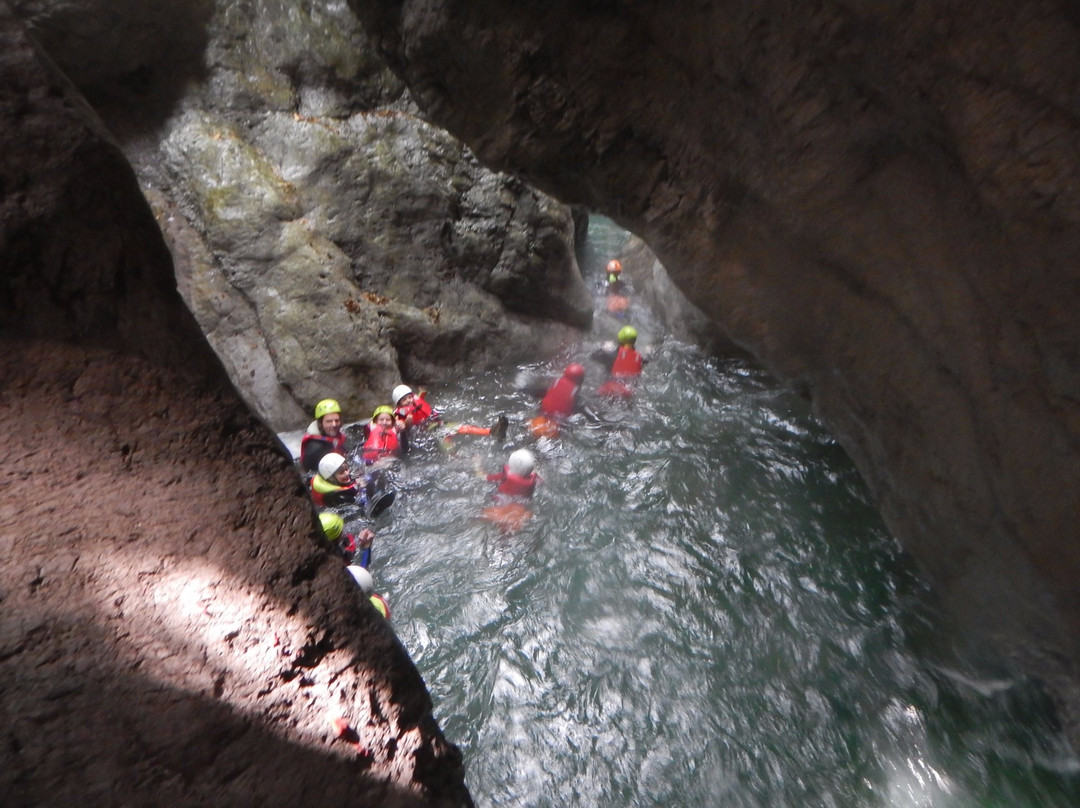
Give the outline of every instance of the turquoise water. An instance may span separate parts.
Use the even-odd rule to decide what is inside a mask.
[[[466,757],[469,787],[479,806],[1080,806],[1080,774],[1036,686],[1006,668],[973,660],[945,631],[926,586],[885,529],[851,463],[801,399],[746,362],[710,359],[665,335],[650,313],[635,306],[630,315],[651,358],[631,403],[605,401],[594,396],[604,371],[589,355],[623,323],[601,315],[591,336],[552,363],[482,373],[431,389],[430,399],[452,420],[488,423],[505,411],[513,423],[505,445],[480,437],[458,437],[449,451],[432,436],[398,470],[399,501],[379,526],[372,569],[393,607],[393,625],[429,685],[439,722]],[[542,479],[528,524],[511,534],[480,518],[493,486],[484,479],[519,445],[534,449]],[[526,380],[554,376],[570,358],[585,362],[587,414],[577,415],[559,440],[532,439],[525,425],[537,407]],[[581,265],[588,280],[599,283],[601,264],[620,248],[624,234],[602,220],[593,225]]]

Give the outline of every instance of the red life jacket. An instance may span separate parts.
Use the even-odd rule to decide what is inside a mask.
[[[385,429],[374,424],[369,427],[362,455],[365,463],[373,463],[384,457],[391,456],[397,456],[400,452],[400,443],[396,429],[392,427]]]
[[[344,454],[345,436],[343,431],[336,436],[332,438],[325,435],[308,432],[302,438],[300,453],[301,465],[306,471],[313,472],[317,470],[319,461],[327,454],[333,452]]]
[[[408,406],[403,406],[395,409],[395,418],[403,419],[411,415],[413,419],[412,424],[417,425],[424,422],[432,415],[433,411],[431,405],[423,399],[414,395],[412,404]]]
[[[504,466],[502,474],[497,476],[501,481],[497,489],[498,493],[511,496],[532,497],[534,492],[537,480],[537,475],[534,471],[527,476],[518,475],[509,471],[508,467]]]
[[[611,369],[611,375],[614,377],[637,376],[642,372],[643,360],[642,355],[633,348],[627,345],[622,345],[619,349]]]
[[[575,407],[578,385],[572,380],[564,376],[552,385],[543,398],[540,405],[540,410],[547,415],[566,417],[572,415]]]

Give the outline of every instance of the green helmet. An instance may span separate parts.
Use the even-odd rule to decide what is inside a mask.
[[[635,342],[638,335],[636,329],[628,325],[620,329],[617,336],[618,343],[621,345]]]
[[[317,421],[329,413],[341,413],[341,408],[337,401],[332,399],[325,399],[317,403],[314,412],[314,416]]]
[[[324,512],[319,515],[320,522],[323,530],[327,538],[331,541],[336,541],[342,534],[344,530],[344,521],[340,515],[330,512]]]
[[[376,407],[374,411],[372,416],[372,420],[374,420],[380,415],[385,413],[391,415],[393,418],[394,412],[392,407],[388,405],[381,405]]]

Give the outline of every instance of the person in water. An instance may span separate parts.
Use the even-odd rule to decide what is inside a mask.
[[[606,302],[605,306],[608,311],[618,315],[628,309],[630,300],[628,286],[621,276],[623,269],[621,262],[617,259],[613,259],[608,262],[606,269],[607,273],[604,291],[606,296]]]
[[[415,392],[406,385],[402,384],[394,388],[391,399],[395,401],[395,421],[407,431],[414,426],[420,425],[430,428],[444,424],[441,413],[434,410],[424,397],[426,391]],[[487,427],[470,424],[447,425],[449,430],[443,440],[449,442],[455,435],[476,435],[485,436],[494,435],[497,440],[504,440],[508,426],[508,419],[501,414],[493,426]]]
[[[320,523],[327,540],[340,552],[346,564],[352,564],[359,552],[359,565],[366,568],[370,565],[371,550],[374,534],[369,528],[363,528],[357,537],[345,531],[345,522],[341,516],[328,510],[319,515]]]
[[[392,505],[397,492],[387,487],[381,474],[372,474],[362,481],[355,480],[345,457],[337,453],[326,454],[320,461],[317,472],[310,482],[310,491],[313,502],[320,508],[331,508],[358,505],[370,518],[375,518]]]
[[[390,619],[390,611],[388,603],[384,597],[375,592],[374,580],[369,570],[364,567],[356,565],[349,565],[345,568],[361,590],[363,596],[367,598],[373,607],[386,619]]]
[[[500,472],[487,475],[488,482],[499,482],[495,493],[513,497],[532,498],[537,484],[541,479],[535,471],[535,457],[528,449],[518,449],[510,454],[508,461]]]
[[[621,328],[617,335],[618,349],[611,367],[610,376],[615,379],[624,379],[639,376],[646,360],[641,353],[636,350],[637,330],[633,327],[628,325]]]
[[[365,426],[365,438],[362,453],[364,463],[370,465],[388,457],[398,457],[403,453],[402,435],[406,426],[395,421],[393,407],[382,405],[375,409],[370,423]]]
[[[581,364],[574,363],[567,366],[562,375],[547,391],[540,403],[540,411],[547,416],[563,418],[571,416],[577,405],[578,394],[585,375],[585,369]]]
[[[301,442],[300,453],[301,466],[305,472],[313,473],[317,471],[319,461],[328,453],[335,452],[340,454],[344,452],[345,436],[342,426],[341,408],[337,401],[332,399],[325,399],[317,403],[314,412],[315,420],[311,422]]]

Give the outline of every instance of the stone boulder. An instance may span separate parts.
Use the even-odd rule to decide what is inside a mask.
[[[0,436],[4,449],[0,503],[0,695],[0,805],[296,805],[317,795],[338,804],[470,807],[461,757],[436,726],[422,679],[386,621],[361,597],[337,557],[328,552],[304,488],[273,434],[246,408],[176,290],[170,255],[129,164],[91,109],[31,41],[7,4],[0,0]]]
[[[135,3],[112,5],[91,1],[23,3],[22,13],[123,142],[172,250],[180,289],[243,396],[278,431],[305,425],[315,402],[332,394],[355,419],[384,402],[396,382],[431,383],[467,368],[487,367],[553,350],[591,319],[591,302],[574,259],[574,231],[570,210],[510,176],[485,170],[459,141],[422,119],[401,85],[369,47],[356,19],[345,4],[292,6],[248,0],[226,3],[192,2],[152,7]],[[114,58],[105,60],[84,31],[100,31]],[[177,71],[188,79],[178,92]]]

